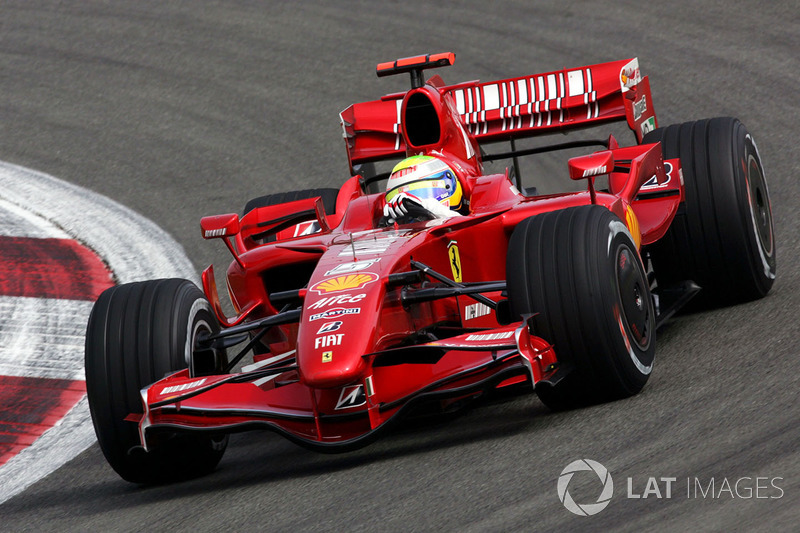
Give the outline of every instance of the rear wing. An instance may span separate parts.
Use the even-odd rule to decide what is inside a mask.
[[[609,121],[626,120],[639,142],[646,133],[657,127],[648,78],[641,76],[637,58],[484,83],[474,81],[451,86],[440,86],[440,78],[431,79],[427,84],[434,86],[455,111],[468,135],[480,144],[539,135],[559,130],[590,126]],[[405,157],[407,145],[402,133],[401,110],[406,92],[386,96],[379,100],[351,105],[340,114],[346,146],[351,167],[366,162]]]

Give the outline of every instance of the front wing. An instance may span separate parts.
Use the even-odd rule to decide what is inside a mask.
[[[556,357],[551,345],[530,333],[530,328],[523,322],[504,327],[465,334],[443,340],[366,355],[369,369],[360,381],[341,388],[314,389],[304,385],[293,358],[277,362],[279,366],[262,368],[245,373],[191,378],[187,370],[175,373],[141,391],[145,413],[128,415],[127,420],[138,423],[142,445],[147,451],[149,439],[158,433],[193,432],[229,433],[254,429],[271,429],[304,446],[322,451],[342,451],[359,447],[371,442],[388,424],[410,409],[426,401],[437,401],[443,405],[480,394],[485,391],[527,381],[535,386],[542,382],[554,383],[558,379]]]

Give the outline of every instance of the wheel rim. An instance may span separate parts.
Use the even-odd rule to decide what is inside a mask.
[[[621,246],[617,254],[616,265],[618,296],[622,311],[621,318],[629,337],[641,351],[647,351],[651,341],[651,310],[648,300],[648,294],[646,282],[634,252],[626,246]]]
[[[214,348],[202,345],[200,339],[205,339],[215,332],[212,326],[213,319],[204,300],[199,299],[194,302],[189,315],[185,358],[191,376],[209,375],[221,370],[218,366],[218,354]]]
[[[772,217],[768,194],[763,174],[755,157],[750,154],[746,178],[748,185],[748,198],[751,214],[755,228],[755,233],[761,248],[767,256],[771,256],[773,251]]]

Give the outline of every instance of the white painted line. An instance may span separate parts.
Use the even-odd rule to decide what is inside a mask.
[[[38,238],[71,238],[68,234],[48,221],[0,197],[0,236],[13,237]]]
[[[4,318],[0,323],[0,376],[11,376],[59,379],[86,380],[83,365],[84,336],[94,302],[40,298],[25,298],[9,296],[0,296],[0,316]]]
[[[2,220],[12,220],[2,234],[7,236],[72,238],[92,249],[109,265],[119,283],[167,277],[187,278],[199,284],[197,272],[178,243],[151,221],[113,200],[43,173],[0,161],[0,213],[4,212]],[[18,333],[12,337],[9,324],[5,334],[0,332],[0,374],[24,376],[82,378],[83,342],[81,330],[85,330],[91,303],[44,300],[18,298],[15,306],[5,299],[0,302],[0,314],[8,324],[15,323]],[[95,439],[87,402],[85,396],[61,421],[0,468],[0,504],[58,468],[94,443]],[[75,319],[70,325],[62,312]]]
[[[84,341],[86,326],[93,302],[88,301],[0,296],[0,375],[75,380],[85,380],[84,363]]]

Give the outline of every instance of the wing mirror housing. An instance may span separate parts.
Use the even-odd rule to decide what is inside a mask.
[[[237,214],[226,214],[224,215],[219,215],[203,217],[201,220],[202,235],[204,239],[220,238],[234,236],[240,232],[239,218]]]
[[[240,231],[240,221],[237,214],[227,214],[223,215],[219,215],[203,217],[200,222],[203,239],[221,238],[236,261],[244,269],[242,261],[231,243],[229,237],[238,235]]]
[[[586,155],[575,157],[568,160],[569,174],[571,179],[576,180],[584,179],[611,173],[614,168],[614,162],[613,153],[608,150]]]
[[[588,190],[590,194],[590,200],[592,204],[596,204],[596,192],[594,186],[594,178],[597,176],[611,173],[614,169],[614,159],[612,150],[603,151],[572,158],[568,160],[569,175],[572,180],[588,179]]]

